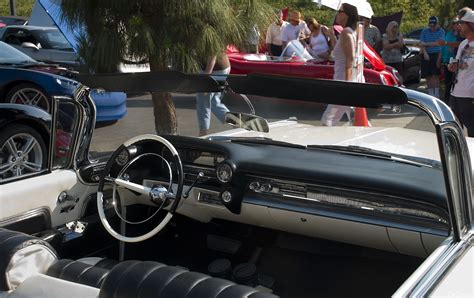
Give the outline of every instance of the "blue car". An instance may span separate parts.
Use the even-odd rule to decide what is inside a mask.
[[[50,113],[51,109],[51,96],[73,95],[73,91],[78,83],[73,80],[61,76],[51,75],[46,75],[40,72],[31,70],[26,70],[10,67],[2,67],[0,70],[0,102],[6,103],[27,104],[37,106]],[[126,94],[121,92],[104,92],[92,91],[91,96],[95,103],[97,111],[96,122],[114,122],[124,117],[127,113],[126,106]]]

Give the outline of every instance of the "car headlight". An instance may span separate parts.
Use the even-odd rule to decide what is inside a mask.
[[[62,78],[56,78],[56,82],[61,86],[65,88],[72,89],[76,88],[76,87],[78,83],[75,81]]]
[[[381,81],[383,85],[389,85],[388,82],[383,73],[381,73],[380,76]]]
[[[396,79],[399,85],[402,85],[403,81],[403,79],[401,75],[400,74],[397,69],[393,68],[392,69],[392,73]]]

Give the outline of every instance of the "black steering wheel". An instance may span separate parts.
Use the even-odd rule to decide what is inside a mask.
[[[171,143],[162,137],[150,134],[146,134],[132,138],[121,145],[112,155],[103,171],[99,183],[97,195],[97,204],[99,216],[104,227],[113,237],[121,241],[128,242],[139,242],[150,238],[158,233],[169,223],[181,200],[184,180],[184,175],[182,163],[180,158],[178,152]],[[128,237],[114,230],[106,218],[103,197],[103,190],[106,182],[113,183],[113,200],[112,204],[117,214],[122,221],[134,224],[142,223],[150,219],[161,210],[167,201],[173,199],[172,205],[163,220],[152,230],[140,236]],[[168,188],[162,185],[154,185],[150,187],[129,181],[127,170],[143,158],[157,158],[166,166],[169,172],[169,181]],[[138,195],[134,196],[134,202],[140,202],[147,205],[151,204],[158,207],[157,211],[145,220],[138,222],[131,222],[126,220],[117,209],[117,201],[115,195],[118,188],[127,189]],[[138,155],[124,164],[116,177],[111,177],[110,173],[113,167],[117,165],[116,160],[123,151],[129,148],[135,148],[146,143],[157,143],[160,148],[164,146],[171,152],[173,161],[177,172],[177,188],[176,193],[173,193],[172,188],[173,183],[171,166],[168,160],[161,155],[154,152],[143,152]]]

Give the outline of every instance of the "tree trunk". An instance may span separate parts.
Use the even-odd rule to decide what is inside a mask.
[[[177,134],[177,122],[176,109],[170,93],[162,93],[157,92],[150,94],[152,95],[153,109],[155,121],[155,130],[158,135],[165,134]],[[168,59],[165,54],[161,53],[154,53],[158,56],[150,56],[150,72],[164,71],[168,69],[167,63]]]
[[[153,107],[155,122],[155,130],[158,135],[165,134],[177,134],[177,123],[176,110],[174,104],[172,100],[171,94],[167,93],[152,93],[152,97]]]

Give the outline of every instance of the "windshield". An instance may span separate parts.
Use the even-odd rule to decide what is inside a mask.
[[[72,51],[73,50],[70,44],[69,43],[60,31],[56,29],[51,29],[49,30],[42,30],[34,31],[35,35],[36,35],[38,40],[43,48],[51,49],[64,50]]]
[[[399,156],[420,158],[435,161],[440,160],[434,126],[425,114],[411,106],[401,105],[400,110],[386,109],[372,109],[362,110],[351,107],[326,105],[320,103],[254,96],[248,96],[257,114],[268,122],[268,132],[247,130],[222,123],[223,113],[214,105],[207,136],[216,142],[240,138],[246,142],[270,144],[281,146],[293,145],[297,147],[307,146],[307,150],[319,150],[319,146],[332,146],[328,149],[334,150],[340,147],[362,154],[379,154],[385,152]],[[95,131],[91,149],[93,153],[102,154],[114,150],[129,138],[140,134],[155,133],[153,103],[149,94],[129,94],[126,101],[127,115],[115,123],[99,122]],[[203,132],[200,128],[206,120],[204,112],[196,113],[197,95],[173,94],[173,100],[177,113],[179,135],[198,137]],[[222,109],[227,109],[233,112],[250,114],[251,110],[241,95],[228,93],[223,96]],[[98,106],[98,115],[105,112],[103,107]],[[379,152],[370,152],[360,148],[368,148]],[[367,126],[354,126],[363,124],[367,120]]]
[[[36,63],[36,61],[13,47],[5,43],[0,41],[0,64],[19,64],[32,63]]]

